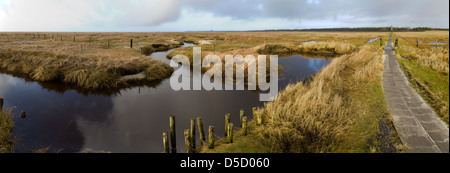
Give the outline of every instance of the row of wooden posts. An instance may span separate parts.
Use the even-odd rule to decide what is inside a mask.
[[[130,48],[133,48],[133,39],[130,39]],[[108,39],[108,48],[110,48],[110,39]],[[63,37],[64,36],[60,35],[60,41],[63,41]],[[73,42],[76,42],[76,38],[74,35],[73,40]],[[44,34],[43,37],[44,40],[46,40],[46,34]],[[38,38],[40,38],[40,34],[37,34]],[[81,52],[83,52],[82,45],[81,46]],[[35,37],[36,37],[36,34],[31,34]],[[89,40],[90,43],[92,41],[90,37]],[[54,39],[54,35],[52,35],[52,39]],[[32,35],[30,34],[26,34],[26,36],[28,35]]]
[[[214,149],[215,141],[215,137],[214,126],[209,126],[208,144],[205,137],[202,119],[200,116],[195,119],[190,119],[190,129],[184,130],[184,135],[186,150],[187,153],[194,153],[196,148],[196,132],[195,127],[197,123],[199,138],[202,146],[207,145],[209,149]],[[169,149],[171,153],[177,153],[176,132],[175,119],[174,115],[169,117],[170,130],[169,134],[165,132],[163,134],[163,153],[169,153]],[[225,131],[224,135],[226,138],[227,143],[233,143],[233,136],[234,125],[231,121],[231,116],[228,112],[225,116]],[[248,119],[243,108],[240,111],[240,125],[243,135],[249,135],[248,124]],[[256,107],[252,108],[253,117],[256,118],[256,124],[259,125],[263,124],[263,116],[256,113]],[[169,146],[169,137],[170,139],[170,149]]]
[[[4,98],[0,97],[0,113],[3,109],[4,103]],[[22,110],[19,116],[21,118],[26,118],[26,114],[25,111]]]

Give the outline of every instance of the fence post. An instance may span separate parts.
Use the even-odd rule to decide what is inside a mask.
[[[73,42],[76,42],[76,37],[73,37]]]
[[[228,130],[227,139],[228,143],[233,143],[233,123],[229,123],[228,126]]]
[[[83,44],[80,44],[81,49],[81,53],[83,53]]]
[[[108,39],[108,50],[110,47],[110,39]]]
[[[189,129],[186,129],[184,132],[185,141],[186,151],[188,153],[192,153],[191,145],[190,142],[190,138]]]
[[[171,151],[172,153],[176,153],[177,152],[176,145],[176,139],[175,122],[175,118],[176,117],[172,116],[170,118],[170,135]]]
[[[168,134],[165,132],[163,132],[163,153],[169,153],[169,147]]]
[[[133,48],[133,39],[131,39],[130,42],[130,48]]]
[[[212,149],[214,149],[214,140],[215,136],[214,132],[214,128],[215,127],[211,126],[209,128],[209,147],[207,148]]]
[[[196,148],[195,133],[195,119],[191,119],[190,126],[190,140],[191,148],[194,149]]]
[[[202,145],[205,145],[206,143],[205,136],[204,132],[202,119],[201,117],[197,117],[197,124],[199,132],[200,140]]]
[[[225,116],[225,135],[223,136],[227,136],[228,132],[228,126],[230,122],[230,115],[228,112]]]
[[[242,120],[245,115],[245,111],[242,107],[242,109],[240,109],[240,126],[242,129],[242,124],[243,124]]]
[[[248,133],[247,132],[248,126],[247,122],[247,118],[245,115],[242,120],[242,128],[243,134],[245,137]]]
[[[60,41],[63,41],[62,36],[61,34],[60,39]]]
[[[4,102],[4,98],[1,98],[0,96],[0,111],[2,111]]]

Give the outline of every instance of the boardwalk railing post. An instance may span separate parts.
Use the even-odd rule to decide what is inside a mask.
[[[240,126],[242,129],[242,123],[243,125],[242,120],[245,115],[245,110],[244,109],[240,109]]]
[[[169,146],[168,135],[165,131],[163,134],[163,153],[169,153]]]
[[[248,133],[247,130],[248,130],[247,126],[248,127],[247,121],[247,117],[245,115],[242,120],[242,124],[243,122],[242,127],[243,134],[245,137]]]
[[[228,130],[227,139],[228,143],[233,143],[233,123],[229,123],[228,126]]]
[[[187,129],[184,131],[185,142],[186,150],[187,153],[192,153],[192,151],[190,141],[190,135],[189,131],[191,130]]]
[[[1,98],[0,96],[0,111],[2,111],[3,106],[4,102],[4,98]]]
[[[197,117],[197,124],[199,132],[200,140],[202,145],[206,145],[205,135],[204,132],[202,119],[201,117]]]
[[[227,136],[228,132],[228,125],[230,122],[230,115],[228,112],[225,116],[225,133],[224,131],[225,135],[223,136]]]
[[[215,140],[214,128],[215,127],[211,126],[209,128],[209,143],[208,148],[210,149],[214,149],[214,138]]]
[[[195,119],[191,119],[190,130],[190,138],[191,148],[194,149],[196,148],[195,133]]]
[[[172,116],[170,118],[170,136],[171,152],[173,153],[177,153],[176,144],[176,139],[175,122],[175,118],[176,117]]]

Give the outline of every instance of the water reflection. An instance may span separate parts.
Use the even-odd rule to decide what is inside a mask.
[[[152,85],[146,85],[120,90],[118,94],[97,94],[90,92],[85,92],[56,83],[44,83],[30,82],[12,75],[0,74],[0,97],[4,97],[8,107],[13,106],[13,110],[16,116],[22,110],[26,111],[28,115],[26,119],[15,118],[15,132],[19,142],[15,148],[15,152],[29,152],[43,148],[50,147],[50,152],[77,152],[88,148],[97,151],[126,152],[145,152],[156,153],[162,151],[162,132],[169,132],[169,116],[176,116],[178,152],[184,151],[184,138],[181,131],[189,128],[189,122],[191,118],[202,116],[205,129],[209,126],[215,126],[217,137],[222,137],[224,130],[224,115],[230,112],[232,116],[232,122],[238,125],[239,109],[244,108],[247,113],[251,113],[251,107],[262,106],[264,102],[259,102],[259,96],[258,92],[240,91],[182,91],[176,92],[171,89],[169,80],[160,81]],[[279,64],[285,67],[282,72],[279,83],[280,90],[290,83],[295,83],[315,73],[330,63],[330,59],[310,59],[295,55],[285,58],[279,58]],[[154,54],[150,57],[163,60],[168,52]]]

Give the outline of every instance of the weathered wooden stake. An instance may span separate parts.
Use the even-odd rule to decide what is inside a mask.
[[[209,143],[208,148],[210,149],[214,149],[214,138],[215,140],[214,128],[215,127],[211,126],[209,128]]]
[[[190,140],[191,148],[194,149],[196,148],[195,133],[195,119],[191,119],[190,124]]]
[[[81,53],[83,53],[83,44],[80,44],[81,49]]]
[[[22,110],[19,116],[21,118],[26,118],[26,114],[25,111]]]
[[[202,145],[206,145],[205,135],[204,132],[202,119],[201,117],[197,117],[197,124],[199,132],[200,140]]]
[[[418,49],[419,46],[419,42],[417,38],[416,40],[416,46]]]
[[[187,153],[192,153],[192,150],[190,142],[190,135],[189,131],[191,130],[187,129],[184,131],[185,142],[186,150]]]
[[[248,133],[248,130],[247,132],[248,128],[247,118],[245,115],[242,120],[242,124],[243,122],[242,127],[243,134],[245,137]]]
[[[130,48],[133,48],[133,39],[131,39],[130,44]]]
[[[165,131],[163,134],[163,153],[169,153],[169,146],[168,135]]]
[[[225,116],[225,135],[223,136],[227,136],[228,132],[228,126],[230,122],[230,115],[228,112]]]
[[[52,41],[54,39],[54,35],[52,35]]]
[[[63,41],[63,39],[61,35],[60,37],[60,41]]]
[[[3,106],[4,102],[4,98],[1,98],[0,96],[0,111],[2,111]]]
[[[175,118],[176,117],[172,116],[170,118],[170,135],[171,151],[173,153],[177,153],[176,144],[176,139],[175,122]]]
[[[227,139],[228,143],[233,143],[233,123],[229,123],[228,126],[228,130]]]
[[[245,110],[244,109],[240,109],[240,126],[242,129],[242,120],[245,115]]]
[[[380,47],[384,46],[383,45],[383,40],[384,39],[380,38]]]
[[[256,122],[257,120],[257,125],[262,125],[263,123],[263,116],[260,114],[259,114],[255,117],[257,117]]]

